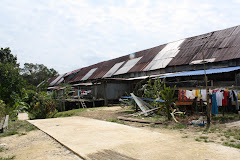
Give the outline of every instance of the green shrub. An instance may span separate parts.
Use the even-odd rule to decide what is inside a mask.
[[[0,121],[2,118],[3,117],[6,115],[6,106],[4,102],[5,101],[0,100]]]
[[[50,118],[54,117],[54,116],[57,112],[55,103],[50,94],[48,96],[46,92],[42,92],[40,93],[33,93],[29,94],[28,100],[27,101],[29,105],[28,112],[30,120],[31,119],[39,119]]]

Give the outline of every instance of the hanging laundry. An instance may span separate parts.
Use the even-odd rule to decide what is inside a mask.
[[[222,106],[227,106],[228,102],[228,92],[227,91],[223,91],[223,95],[224,97],[222,101]]]
[[[198,88],[195,92],[195,97],[199,97],[200,90]]]
[[[218,114],[218,106],[217,101],[216,92],[212,94],[212,114]]]
[[[224,97],[223,98],[223,94],[219,89],[216,93],[217,104],[218,106],[222,106],[222,101]]]
[[[238,91],[236,90],[233,91],[234,95],[235,99],[234,99],[236,103],[236,109],[238,112],[239,108],[238,97]]]
[[[186,90],[179,90],[178,99],[181,103],[182,102],[192,101],[192,100],[186,97]]]
[[[194,99],[195,98],[195,94],[193,90],[186,90],[186,97],[189,99]]]
[[[207,93],[206,89],[201,89],[201,95],[202,95],[201,99],[204,101],[208,100],[207,99],[206,95],[207,97]]]
[[[228,105],[227,109],[230,113],[231,112],[233,111],[232,100],[232,96],[231,98],[232,94],[232,91],[228,91]]]

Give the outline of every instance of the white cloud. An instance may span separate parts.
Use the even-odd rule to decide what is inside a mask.
[[[1,47],[10,47],[13,53],[17,54],[19,60],[22,64],[26,62],[41,63],[49,67],[53,67],[61,73],[68,72],[72,70],[102,61],[117,57],[165,43],[200,34],[237,25],[239,25],[239,10],[237,6],[238,0],[230,1],[210,1],[206,0],[198,1],[186,0],[182,1],[172,0],[159,1],[149,0],[134,0],[116,1],[94,0],[66,0],[41,0],[37,1],[29,0],[22,0],[14,1],[2,0],[1,4],[4,6],[0,11],[0,17],[3,23],[0,24],[0,43]]]

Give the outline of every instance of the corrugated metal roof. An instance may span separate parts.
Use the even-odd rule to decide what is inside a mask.
[[[59,75],[58,76],[52,77],[48,79],[47,83],[49,84],[56,79]]]
[[[181,72],[173,74],[161,76],[158,78],[162,78],[177,77],[192,76],[200,75],[204,75],[205,74],[204,70],[196,70],[198,71],[193,71]],[[232,67],[222,68],[212,69],[208,69],[206,70],[206,74],[214,74],[228,72],[239,70],[240,70],[240,66],[236,66],[238,67]]]
[[[73,84],[72,86],[92,86],[94,84],[92,83],[81,83],[77,84]]]
[[[224,30],[216,31],[201,35],[193,37],[187,38],[184,43],[180,46],[180,50],[179,52],[176,56],[169,64],[169,66],[183,65],[190,64],[196,61],[202,60],[203,58],[202,53],[204,53],[204,58],[207,59],[213,59],[215,60],[210,62],[215,62],[240,58],[240,54],[239,50],[240,46],[240,26],[235,26],[237,27],[232,27]]]
[[[120,63],[116,63],[103,77],[103,78],[110,77],[121,67],[124,62],[118,62]]]
[[[69,72],[64,75],[64,77],[66,77],[81,70],[81,68],[75,70],[70,72]]]
[[[162,49],[163,47],[164,49],[165,45],[159,45],[161,46],[154,47],[146,50],[140,51],[135,53],[135,57],[142,57],[141,60],[128,71],[128,73],[133,72],[138,72],[143,71],[143,70],[152,60]]]
[[[117,74],[123,74],[127,73],[136,72],[146,71],[173,66],[193,64],[197,64],[202,62],[202,52],[204,55],[205,61],[209,62],[214,62],[235,59],[240,58],[240,26],[230,28],[226,29],[212,32],[188,38],[178,41],[162,45],[148,49],[140,51],[135,53],[135,58],[143,57],[133,65],[128,66],[127,61],[128,63],[130,54],[110,60],[102,62],[86,67],[82,68],[78,73],[71,78],[70,82],[74,82],[81,81],[82,79],[91,69],[98,68],[88,79],[97,79],[105,77],[110,77]],[[122,65],[121,62],[125,62]],[[121,64],[121,67],[117,66]]]
[[[90,70],[81,80],[87,80],[97,69],[98,68],[94,68]]]
[[[145,71],[154,70],[162,68],[165,68],[173,58],[177,55],[180,50],[179,51],[179,46],[183,43],[185,39],[184,39],[170,43],[167,44],[154,58],[144,70]]]
[[[128,60],[126,64],[122,67],[115,73],[113,74],[115,75],[124,74],[128,72],[142,57],[138,57],[140,58],[136,58]]]
[[[51,86],[58,85],[59,84],[64,80],[63,77],[65,74],[63,74],[58,76],[48,85]]]

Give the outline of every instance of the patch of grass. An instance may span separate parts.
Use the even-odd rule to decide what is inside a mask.
[[[198,138],[195,138],[195,141],[201,142],[202,141]]]
[[[0,152],[3,152],[4,151],[4,147],[0,147]]]
[[[213,133],[218,129],[216,127],[212,127],[212,129],[211,127],[209,131],[212,133]]]
[[[240,135],[236,135],[235,134],[234,139],[239,140],[240,140]]]
[[[18,134],[17,130],[12,130],[10,131],[4,131],[4,133],[0,135],[0,137],[5,137],[13,135]]]
[[[168,128],[168,124],[164,124],[164,127],[163,128],[167,129]]]
[[[237,143],[233,144],[235,143],[224,142],[223,145],[236,148],[240,149],[240,143]]]
[[[125,124],[125,122],[120,120],[114,119],[107,119],[106,121],[117,123],[121,124]]]
[[[122,113],[131,114],[135,113],[135,110],[125,110],[127,111],[123,111]]]
[[[178,124],[174,126],[170,129],[181,129],[179,130],[187,128],[186,125],[180,124]]]
[[[216,116],[211,119],[213,120],[223,122],[228,122],[229,121],[238,119],[238,114],[227,114],[224,116],[220,115],[222,116]]]
[[[206,139],[210,138],[207,136],[201,136],[198,138],[206,140]]]
[[[224,136],[229,139],[231,136],[236,140],[240,140],[240,129],[229,129],[226,131],[224,131]]]
[[[228,140],[230,137],[229,135],[225,135],[225,136]]]
[[[0,156],[0,160],[12,160],[17,156],[8,156],[7,158],[1,157]]]
[[[20,136],[26,135],[26,133],[18,133],[19,137]]]
[[[139,116],[135,118],[137,118],[146,120],[154,122],[166,122],[167,121],[167,117],[159,115],[155,115],[147,117],[143,116]]]
[[[188,138],[187,134],[186,136],[182,136],[182,138]]]
[[[0,137],[4,137],[13,135],[17,134],[22,135],[20,134],[24,134],[24,132],[28,132],[36,129],[36,127],[26,121],[20,120],[16,120],[18,121],[9,121],[8,129],[5,129],[3,133],[0,133]]]
[[[83,108],[79,108],[81,109],[75,109],[67,111],[59,112],[54,115],[54,118],[61,117],[67,117],[74,116],[78,115],[79,112],[85,112],[91,109]]]
[[[150,124],[149,127],[156,128],[159,126],[155,124]]]

